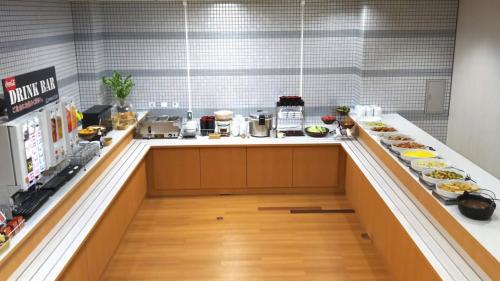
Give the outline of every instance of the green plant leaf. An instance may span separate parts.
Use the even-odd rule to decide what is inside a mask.
[[[104,85],[111,89],[116,97],[119,99],[126,99],[129,94],[130,94],[131,90],[134,85],[131,78],[131,75],[129,75],[124,78],[122,76],[119,72],[115,71],[114,71],[111,77],[102,77],[102,81]]]

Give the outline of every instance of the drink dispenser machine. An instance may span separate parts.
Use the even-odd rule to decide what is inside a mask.
[[[26,190],[40,180],[47,167],[44,144],[42,133],[41,124],[38,114],[29,114],[13,121],[0,124],[0,160],[0,192],[0,204],[10,204],[9,197],[20,189]]]
[[[42,132],[46,158],[48,167],[54,167],[61,163],[65,158],[67,152],[66,149],[66,142],[64,128],[64,112],[61,103],[56,103],[47,106],[41,110],[39,114],[41,122],[41,128]]]

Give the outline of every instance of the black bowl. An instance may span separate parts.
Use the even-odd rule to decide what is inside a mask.
[[[310,132],[307,130],[311,127],[306,127],[308,128],[304,128],[306,129],[304,130],[307,135],[311,137],[324,137],[328,135],[329,131],[329,129],[327,128],[325,128],[326,131],[322,133],[318,132]]]
[[[480,195],[475,195],[465,192],[463,194],[457,197],[459,211],[465,216],[472,219],[479,220],[488,220],[493,215],[496,205],[494,201],[489,198],[484,197]]]

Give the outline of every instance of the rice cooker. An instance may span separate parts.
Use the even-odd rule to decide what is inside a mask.
[[[268,137],[270,136],[270,132],[272,128],[273,119],[273,115],[269,113],[265,112],[261,110],[258,110],[258,111],[250,115],[249,129],[250,131],[251,136],[256,137]]]

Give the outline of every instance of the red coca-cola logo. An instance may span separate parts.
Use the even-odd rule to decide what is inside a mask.
[[[4,78],[4,85],[6,90],[8,91],[15,90],[16,88],[16,81],[15,77]]]

